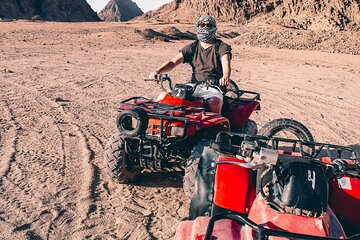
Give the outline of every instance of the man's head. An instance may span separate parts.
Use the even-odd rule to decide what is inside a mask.
[[[206,15],[201,17],[200,17],[198,21],[197,22],[196,29],[196,33],[199,40],[203,42],[212,42],[215,38],[215,34],[217,30],[216,21],[213,17]]]

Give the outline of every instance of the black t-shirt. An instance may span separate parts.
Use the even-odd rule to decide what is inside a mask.
[[[215,80],[218,85],[218,81],[223,75],[221,60],[222,56],[229,53],[231,58],[231,46],[221,41],[222,40],[217,40],[215,43],[206,49],[201,46],[199,41],[194,42],[184,47],[181,51],[184,58],[183,62],[191,65],[193,72],[191,82],[193,83],[197,81]],[[218,48],[218,51],[215,50]]]

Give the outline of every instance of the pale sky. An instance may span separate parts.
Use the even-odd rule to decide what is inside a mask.
[[[134,2],[144,11],[142,12],[147,12],[158,8],[164,4],[171,2],[173,0],[131,0]],[[99,12],[104,8],[109,1],[110,0],[87,0],[87,1],[91,6],[94,11]]]

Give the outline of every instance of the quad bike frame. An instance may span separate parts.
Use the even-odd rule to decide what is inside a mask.
[[[168,169],[181,168],[184,166],[189,156],[194,145],[201,139],[214,139],[217,133],[224,131],[230,131],[231,126],[241,131],[246,124],[252,112],[260,108],[260,95],[255,92],[238,90],[235,83],[236,89],[231,90],[232,94],[236,94],[236,99],[227,97],[224,109],[224,116],[206,111],[203,99],[187,99],[169,94],[161,95],[156,102],[143,97],[133,97],[122,101],[118,107],[119,115],[117,122],[118,129],[124,139],[125,153],[134,156],[133,161],[126,163],[132,168],[144,168],[156,171],[163,171]],[[135,127],[140,129],[135,129],[131,126],[126,126],[126,117],[137,117],[140,123]],[[168,80],[171,90],[178,94],[177,88],[172,89],[172,84],[170,79],[166,78],[161,83],[162,88],[165,90],[163,83]],[[184,84],[177,87],[183,88]]]
[[[199,107],[170,105],[156,102],[140,97],[135,97],[122,101],[118,109],[120,113],[127,111],[142,108],[146,115],[147,120],[141,119],[139,120],[146,122],[146,126],[141,133],[134,135],[123,136],[125,143],[125,150],[127,154],[135,155],[135,161],[129,163],[133,167],[138,167],[145,168],[156,171],[161,171],[182,166],[190,154],[192,147],[199,138],[206,137],[215,137],[217,133],[230,128],[228,120],[214,113],[205,112],[204,108]],[[174,127],[177,130],[173,131]]]

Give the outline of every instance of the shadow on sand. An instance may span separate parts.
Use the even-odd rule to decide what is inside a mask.
[[[132,185],[136,186],[153,187],[157,188],[160,187],[165,187],[182,188],[183,184],[182,180],[183,178],[183,173],[181,172],[143,172],[138,178]]]

